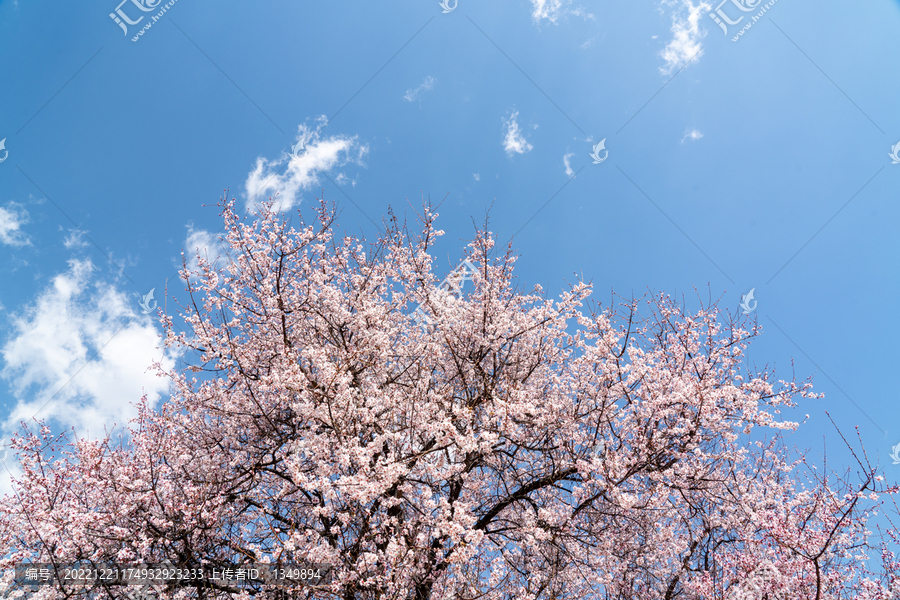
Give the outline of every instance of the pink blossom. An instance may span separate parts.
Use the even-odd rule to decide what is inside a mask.
[[[317,223],[293,226],[271,209],[252,222],[240,221],[231,203],[222,203],[231,263],[216,268],[200,259],[180,315],[189,333],[177,333],[172,316],[163,317],[166,345],[192,349],[191,368],[169,372],[173,396],[157,411],[142,401],[127,444],[115,447],[109,439],[69,443],[41,424],[38,435],[26,429],[13,441],[24,473],[0,504],[1,569],[19,561],[286,562],[330,563],[337,570],[333,582],[302,597],[348,599],[716,599],[756,593],[800,599],[887,599],[898,592],[898,560],[886,549],[870,545],[866,524],[880,494],[894,495],[865,461],[858,481],[821,474],[783,446],[781,434],[800,426],[778,416],[800,398],[815,399],[810,382],[774,381],[772,372],[750,372],[741,366],[747,346],[760,328],[708,304],[691,313],[664,294],[584,312],[592,286],[580,281],[554,300],[514,290],[512,251],[498,252],[490,232],[477,230],[463,257],[479,269],[462,295],[441,294],[429,251],[439,234],[428,206],[413,237],[393,217],[383,238],[369,247],[351,236],[335,238],[334,211],[322,201]],[[860,560],[871,552],[880,556],[885,570],[871,574]],[[239,597],[274,598],[274,592],[245,592]],[[413,318],[418,305],[429,319]],[[169,587],[159,597],[177,597]]]

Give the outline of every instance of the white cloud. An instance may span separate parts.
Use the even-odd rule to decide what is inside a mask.
[[[89,260],[69,259],[69,270],[56,276],[31,304],[10,318],[10,336],[0,352],[3,364],[0,375],[9,385],[18,402],[1,425],[5,445],[24,420],[34,432],[33,415],[73,430],[78,437],[100,437],[115,424],[122,426],[138,414],[131,402],[138,402],[146,392],[150,404],[155,404],[168,390],[168,382],[147,369],[158,360],[166,370],[175,366],[174,357],[160,349],[159,332],[151,317],[138,312],[138,300],[109,284],[94,279],[95,268]],[[4,468],[0,473],[0,493],[11,492],[9,476]],[[20,474],[11,452],[5,464],[15,476]]]
[[[596,38],[600,36],[599,32],[593,36],[583,43],[581,46],[582,49],[586,49],[593,44],[596,39]]]
[[[221,238],[206,230],[200,229],[195,229],[192,225],[188,225],[188,233],[185,242],[183,253],[186,260],[187,267],[192,273],[200,271],[199,258],[206,260],[211,265],[215,265],[221,257],[227,255],[225,245]]]
[[[273,208],[280,211],[287,211],[301,200],[299,196],[301,191],[312,189],[320,184],[318,171],[328,171],[352,162],[363,167],[362,158],[369,150],[368,145],[361,145],[358,141],[358,136],[350,137],[339,135],[328,137],[321,136],[321,131],[328,120],[324,115],[318,118],[319,123],[314,130],[302,123],[298,128],[297,140],[299,144],[297,155],[287,154],[278,159],[270,160],[261,157],[257,158],[256,165],[246,180],[245,191],[247,198],[247,207],[255,211],[260,201],[277,192]],[[286,162],[288,164],[286,172],[280,174]]]
[[[69,235],[65,237],[63,242],[66,249],[71,250],[88,246],[90,244],[83,239],[84,233],[82,230],[71,229]]]
[[[666,64],[659,71],[664,75],[669,75],[694,57],[698,58],[703,55],[701,40],[706,34],[706,30],[700,28],[700,19],[703,14],[711,10],[711,6],[702,0],[695,5],[691,0],[662,0],[662,6],[675,6],[672,15],[672,28],[673,38],[660,53]]]
[[[480,181],[480,174],[476,173],[473,173],[473,177],[476,182],[479,181]]]
[[[574,175],[574,171],[571,167],[569,159],[575,155],[575,153],[568,153],[564,155],[563,159],[565,167],[565,171],[566,175],[570,178]]]
[[[422,84],[420,84],[417,88],[408,90],[404,96],[404,99],[409,102],[416,100],[424,92],[432,90],[436,81],[433,77],[427,76]]]
[[[13,202],[8,202],[5,208],[0,206],[0,243],[15,246],[22,246],[31,244],[28,237],[21,229],[21,226],[28,222],[28,213],[20,204]]]
[[[590,19],[594,21],[595,17],[593,14],[589,13],[582,7],[577,8],[569,11],[570,15],[581,17],[586,21]]]
[[[503,143],[504,149],[510,157],[515,153],[523,154],[532,150],[533,146],[525,139],[520,130],[517,120],[518,112],[514,111],[508,119],[503,119],[507,130]]]
[[[535,24],[540,24],[541,20],[546,20],[554,24],[558,23],[559,19],[567,15],[580,16],[586,20],[590,19],[594,19],[594,15],[586,12],[583,7],[570,9],[573,0],[531,0],[533,8],[532,13],[532,19]]]
[[[690,128],[685,131],[685,134],[681,141],[681,143],[688,139],[695,141],[703,137],[703,133],[695,128]]]

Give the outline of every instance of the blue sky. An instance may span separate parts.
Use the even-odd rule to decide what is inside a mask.
[[[593,282],[597,299],[659,291],[686,296],[689,307],[710,295],[734,312],[752,288],[763,333],[751,346],[751,361],[776,368],[779,377],[813,378],[824,399],[804,402],[797,412],[811,418],[789,441],[818,455],[823,442],[844,461],[826,410],[849,435],[858,424],[862,441],[895,481],[900,471],[886,455],[900,440],[895,374],[897,317],[900,167],[888,155],[900,140],[900,80],[896,58],[900,3],[776,0],[741,37],[733,38],[766,4],[753,0],[704,3],[698,0],[619,2],[581,0],[461,0],[446,14],[436,1],[323,3],[176,0],[135,42],[131,40],[166,3],[156,0],[77,4],[0,0],[0,80],[4,81],[0,122],[0,272],[0,407],[5,438],[34,413],[89,436],[130,417],[142,390],[159,400],[166,388],[145,369],[157,357],[159,326],[138,304],[152,287],[157,301],[184,294],[176,273],[182,249],[216,252],[215,234],[222,226],[215,203],[227,187],[243,209],[264,181],[263,196],[279,191],[285,209],[309,207],[318,193],[340,203],[342,228],[373,237],[389,204],[412,219],[423,195],[442,200],[438,224],[446,233],[435,250],[445,271],[457,264],[473,227],[491,207],[491,228],[502,245],[513,237],[520,282],[557,295],[577,274]],[[708,14],[718,9],[733,22],[725,33]],[[122,29],[109,15],[118,9],[135,24]],[[605,160],[596,165],[588,154],[603,139]],[[288,164],[288,153],[300,141],[299,158]]]

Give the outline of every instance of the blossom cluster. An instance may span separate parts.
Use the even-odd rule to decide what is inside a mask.
[[[491,232],[478,229],[464,257],[471,290],[449,296],[436,283],[429,251],[439,234],[432,209],[424,207],[421,232],[412,237],[392,219],[384,237],[370,246],[351,236],[336,238],[333,209],[321,202],[317,222],[295,228],[273,209],[248,222],[237,217],[231,203],[222,203],[230,262],[215,268],[200,256],[198,273],[184,273],[190,298],[179,314],[189,333],[178,333],[171,315],[162,316],[166,344],[191,350],[190,368],[160,373],[172,382],[172,397],[157,409],[142,401],[127,444],[82,439],[72,444],[43,425],[36,434],[26,428],[14,441],[23,472],[14,495],[0,501],[0,569],[18,561],[287,562],[334,565],[334,579],[308,589],[309,598],[534,600],[572,598],[709,600],[727,598],[887,599],[896,588],[894,557],[884,549],[884,572],[866,571],[869,534],[865,525],[881,494],[894,494],[866,463],[858,482],[820,474],[783,443],[782,433],[799,427],[781,412],[816,397],[809,382],[775,381],[770,371],[750,372],[742,359],[759,326],[702,302],[693,312],[662,293],[583,311],[593,289],[580,281],[555,298],[514,290],[512,249],[498,253]],[[274,599],[271,590],[246,591],[222,583],[217,594]],[[428,317],[424,325],[413,313],[416,305]]]

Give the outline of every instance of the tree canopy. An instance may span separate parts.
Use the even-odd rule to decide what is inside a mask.
[[[177,331],[173,317],[159,312],[166,346],[194,351],[192,366],[159,374],[172,380],[172,397],[156,409],[143,400],[126,444],[54,436],[44,422],[14,438],[24,475],[0,505],[0,568],[24,561],[207,564],[271,562],[331,564],[332,583],[297,588],[293,597],[341,599],[652,600],[893,598],[896,563],[885,547],[871,545],[866,525],[882,494],[894,494],[862,454],[857,475],[839,477],[787,449],[781,435],[800,426],[781,416],[801,398],[816,398],[811,382],[775,381],[770,371],[751,371],[742,359],[759,326],[708,301],[692,312],[664,293],[594,305],[591,284],[579,280],[556,299],[515,289],[512,245],[499,252],[485,222],[465,249],[472,286],[441,285],[433,273],[436,211],[426,204],[414,235],[390,213],[383,236],[374,244],[336,233],[335,208],[321,201],[313,224],[275,212],[269,203],[254,219],[239,219],[232,202],[222,201],[227,255],[217,264],[200,257],[198,273],[183,272],[190,298],[180,309],[187,333]],[[275,591],[224,585],[201,591],[211,597],[276,598]],[[169,585],[158,591],[161,598],[181,598],[190,591]],[[126,598],[124,587],[94,589],[102,597]],[[865,559],[873,549],[885,568],[872,574]],[[50,599],[87,592],[44,588]]]

